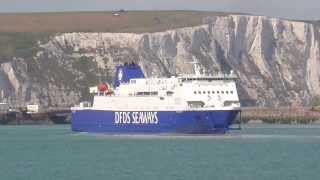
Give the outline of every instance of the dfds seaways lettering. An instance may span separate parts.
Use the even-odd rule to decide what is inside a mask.
[[[157,112],[115,112],[114,117],[114,123],[117,124],[158,124],[159,122],[157,115]]]

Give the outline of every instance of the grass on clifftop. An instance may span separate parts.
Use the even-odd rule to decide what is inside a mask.
[[[9,61],[14,57],[21,57],[25,58],[34,56],[37,49],[37,42],[46,39],[51,35],[56,33],[75,32],[124,32],[133,33],[156,32],[177,28],[194,26],[202,24],[205,17],[214,16],[225,16],[229,13],[194,11],[125,11],[123,12],[115,12],[120,15],[116,16],[111,12],[68,12],[46,13],[0,13],[0,63]]]
[[[46,13],[0,13],[0,32],[43,32],[47,33],[72,32],[128,32],[137,33],[162,31],[176,28],[193,26],[202,24],[204,17],[213,16],[225,16],[230,13],[196,11],[125,11],[123,12],[115,12],[120,15],[116,16],[111,12],[68,12]]]

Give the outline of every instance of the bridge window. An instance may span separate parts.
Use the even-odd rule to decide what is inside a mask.
[[[226,94],[229,94],[228,90],[227,92],[226,90]]]
[[[215,94],[215,91],[212,91],[212,94]]]
[[[201,91],[198,91],[198,94],[201,94]]]
[[[206,92],[209,94],[210,94],[210,91]]]
[[[196,90],[195,92],[194,90],[194,94],[197,94]]]
[[[158,95],[158,92],[156,91],[152,91],[154,92],[137,92],[136,95],[139,96],[151,96],[149,95],[154,96]]]
[[[169,91],[166,92],[167,96],[172,96],[174,93],[175,92]]]
[[[231,94],[233,94],[233,91],[230,91]]]
[[[224,94],[224,91],[221,91],[222,94]]]
[[[205,90],[204,92],[203,90],[203,94],[206,94]]]
[[[219,91],[217,91],[217,94],[219,94]]]

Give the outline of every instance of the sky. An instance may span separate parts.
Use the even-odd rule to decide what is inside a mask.
[[[102,11],[123,9],[128,10],[194,10],[213,11],[236,12],[248,13],[256,15],[264,15],[274,17],[279,17],[292,19],[311,20],[320,20],[320,0],[0,0],[0,12],[45,12],[68,11]]]

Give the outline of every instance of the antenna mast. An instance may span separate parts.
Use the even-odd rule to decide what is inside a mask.
[[[190,63],[192,63],[194,67],[194,71],[196,76],[201,76],[202,74],[202,70],[201,65],[197,59],[193,56],[192,57],[193,61]]]

